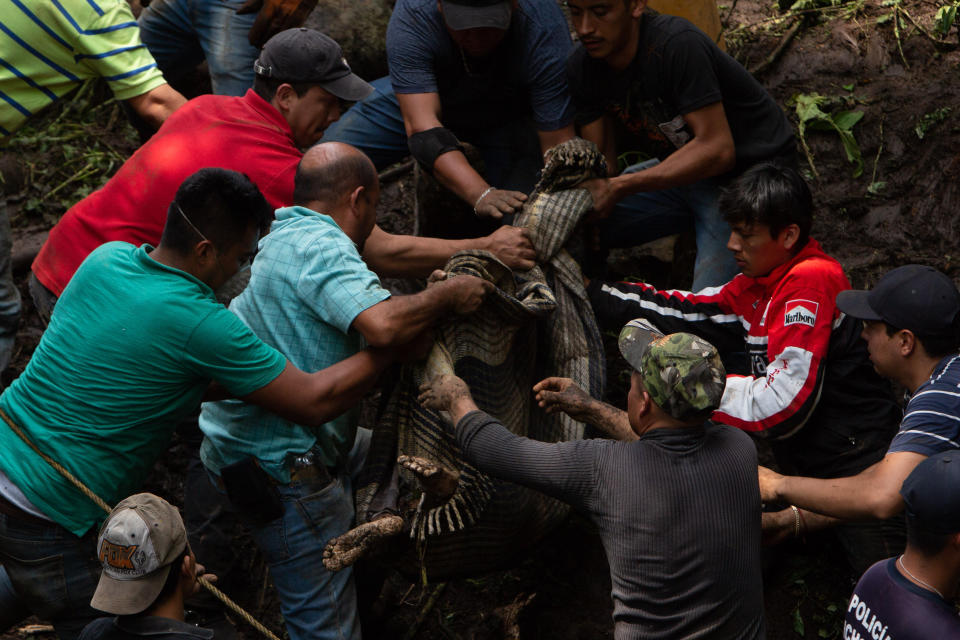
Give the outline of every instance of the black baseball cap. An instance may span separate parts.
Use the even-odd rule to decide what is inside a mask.
[[[960,312],[960,295],[955,284],[949,277],[932,267],[923,265],[906,265],[892,270],[883,276],[872,290],[850,290],[839,293],[836,299],[837,307],[846,314],[857,319],[872,321],[884,321],[896,328],[909,330],[919,335],[932,337],[952,335],[955,331],[957,317]]]
[[[935,534],[951,534],[960,532],[960,451],[946,451],[929,457],[919,463],[903,483],[900,493],[904,501],[907,520],[924,531]]]
[[[373,91],[373,87],[353,73],[343,56],[341,47],[334,40],[319,32],[308,28],[294,28],[277,33],[265,43],[254,65],[255,73],[261,76],[278,79],[292,83],[316,84],[340,99],[350,101],[362,100]]]
[[[476,28],[492,28],[504,30],[509,29],[512,13],[512,8],[509,0],[441,0],[444,20],[451,29],[457,31]]]

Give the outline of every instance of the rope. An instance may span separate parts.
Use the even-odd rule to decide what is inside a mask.
[[[106,513],[110,513],[112,509],[108,504],[68,470],[39,449],[27,436],[22,429],[0,408],[0,416],[6,423],[27,446]],[[236,614],[270,640],[280,640],[279,637],[206,579],[202,576],[197,576],[197,582]]]

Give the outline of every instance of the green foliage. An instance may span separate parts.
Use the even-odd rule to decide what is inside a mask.
[[[914,130],[918,138],[922,140],[932,128],[947,119],[952,110],[950,107],[943,107],[932,112],[923,115],[916,123]]]
[[[10,152],[16,154],[25,169],[26,177],[25,185],[19,193],[9,194],[11,202],[20,202],[19,212],[14,216],[15,224],[43,223],[49,225],[55,223],[68,208],[101,186],[124,161],[136,144],[136,135],[123,116],[120,105],[112,98],[105,84],[99,80],[89,80],[80,87],[74,95],[63,100],[39,116],[31,120],[14,135],[8,147]]]
[[[940,7],[935,15],[933,32],[937,36],[941,38],[945,37],[955,23],[957,12],[960,7],[960,2],[953,3]]]
[[[792,617],[793,623],[793,628],[794,632],[801,637],[805,637],[805,627],[804,620],[801,614],[799,605],[793,611]]]
[[[813,161],[813,157],[806,140],[806,131],[833,131],[840,137],[847,159],[854,167],[853,177],[860,177],[863,172],[863,162],[861,152],[853,133],[853,127],[864,117],[864,112],[842,109],[830,113],[826,111],[833,100],[829,97],[814,93],[809,94],[796,94],[791,98],[798,120],[798,132],[811,169],[815,176],[819,176]]]

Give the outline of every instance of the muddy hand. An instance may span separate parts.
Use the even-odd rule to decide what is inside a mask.
[[[423,406],[436,411],[449,411],[452,404],[458,399],[471,397],[468,385],[460,378],[454,375],[441,375],[421,385],[418,400]]]
[[[551,377],[538,382],[533,388],[538,405],[548,413],[564,412],[576,420],[583,421],[591,414],[590,409],[593,399],[569,378]]]
[[[525,228],[507,225],[500,228],[486,238],[486,249],[492,253],[502,262],[512,269],[522,271],[531,269],[535,266],[536,254],[533,246],[529,238],[529,231]]]
[[[370,522],[362,524],[340,536],[329,541],[325,547],[322,556],[322,562],[328,571],[335,572],[352,565],[383,540],[396,535],[401,532],[403,524],[402,517],[395,515],[386,515]]]
[[[415,475],[424,493],[424,501],[421,508],[432,508],[447,501],[456,491],[459,482],[460,472],[453,471],[424,458],[405,455],[400,455],[397,460],[400,465],[409,470]]]
[[[481,305],[486,294],[494,288],[490,282],[476,276],[468,275],[461,275],[447,280],[446,285],[449,289],[450,300],[453,312],[459,314],[467,314],[476,311]]]
[[[500,219],[505,214],[518,213],[527,199],[527,195],[521,192],[496,189],[493,189],[481,196],[476,203],[474,209],[477,216],[484,218]]]
[[[587,220],[593,220],[604,219],[608,217],[617,201],[611,180],[604,178],[598,178],[585,181],[576,186],[585,189],[590,193],[593,203],[592,213],[588,216]]]

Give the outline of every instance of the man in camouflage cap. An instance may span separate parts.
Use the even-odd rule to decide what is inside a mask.
[[[624,326],[619,337],[619,348],[624,358],[641,376],[643,385],[655,403],[672,417],[682,421],[704,419],[719,406],[725,386],[725,370],[716,348],[705,340],[689,333],[676,333],[665,336],[644,319],[636,319]]]
[[[630,321],[620,333],[619,350],[633,369],[626,413],[587,397],[587,401],[609,408],[609,414],[628,417],[628,424],[598,425],[616,434],[620,441],[597,439],[555,443],[539,442],[513,434],[491,416],[479,409],[462,379],[443,375],[422,386],[420,400],[429,409],[449,412],[464,459],[491,476],[525,485],[569,503],[594,521],[609,559],[614,605],[615,639],[689,637],[764,638],[760,545],[760,508],[755,449],[747,434],[734,428],[705,421],[719,404],[725,385],[725,372],[714,345],[686,332],[664,336],[643,321]],[[404,457],[401,464],[422,472],[434,465],[430,461]],[[543,389],[537,392],[542,407],[557,409],[543,400]],[[591,418],[605,413],[590,411]]]

